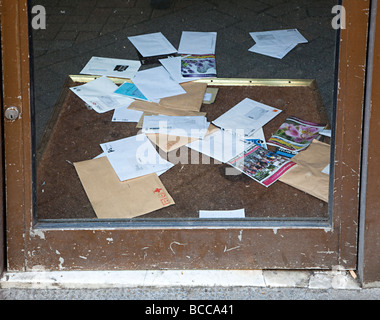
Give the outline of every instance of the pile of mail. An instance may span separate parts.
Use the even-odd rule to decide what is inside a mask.
[[[98,76],[90,82],[70,88],[91,109],[98,113],[104,113],[113,110],[112,122],[136,122],[141,131],[134,136],[99,144],[103,152],[98,157],[75,163],[75,167],[87,194],[98,217],[108,218],[123,217],[129,218],[156,210],[175,203],[158,177],[175,165],[161,156],[155,146],[166,152],[185,146],[238,170],[267,188],[296,164],[288,153],[269,152],[262,127],[283,111],[243,96],[240,102],[216,119],[209,122],[205,113],[200,111],[203,102],[207,95],[207,83],[192,81],[206,77],[216,77],[215,54],[216,32],[197,32],[183,31],[177,51],[161,32],[137,36],[128,38],[135,47],[141,57],[140,61],[96,57],[92,57],[80,73]],[[250,34],[256,42],[250,51],[282,58],[299,43],[308,42],[296,29],[270,32],[256,32]],[[302,125],[312,127],[313,136],[308,137],[306,146],[323,130],[325,126],[302,121],[292,117],[290,121],[301,121]],[[152,62],[152,58],[161,65],[140,71],[141,65]],[[125,82],[118,86],[109,77],[125,78]],[[276,147],[284,147],[274,137],[269,140],[270,144],[277,143]],[[292,156],[298,153],[302,146],[292,152]],[[237,170],[227,171],[226,174],[236,174]],[[209,93],[215,99],[215,92]],[[130,195],[125,198],[125,192]]]

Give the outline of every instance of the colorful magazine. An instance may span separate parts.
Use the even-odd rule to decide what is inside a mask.
[[[215,54],[210,54],[208,55],[181,55],[181,73],[183,77],[216,77],[216,69]]]
[[[276,146],[276,153],[288,157],[292,157],[309,146],[313,139],[317,138],[319,136],[319,132],[323,130],[326,125],[319,124],[307,121],[294,117],[288,117],[286,120],[272,136],[272,137],[267,141],[268,145],[272,145]]]
[[[244,151],[227,162],[229,164],[239,170],[264,186],[268,187],[280,178],[283,174],[297,164],[287,158],[286,158],[276,154],[264,148],[257,145],[252,145]]]

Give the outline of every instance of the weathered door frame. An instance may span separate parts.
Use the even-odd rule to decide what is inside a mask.
[[[340,60],[339,64],[335,137],[336,141],[334,154],[332,210],[333,214],[331,221],[317,225],[298,224],[293,226],[273,223],[249,227],[220,227],[168,226],[150,227],[122,225],[56,224],[40,223],[34,219],[32,190],[33,186],[31,119],[30,78],[27,0],[2,0],[1,4],[4,95],[4,108],[15,106],[20,110],[21,116],[17,121],[4,121],[5,146],[6,202],[7,270],[12,271],[49,270],[162,269],[233,268],[237,269],[276,268],[306,269],[313,268],[329,269],[338,264],[348,269],[356,268],[362,123],[364,92],[369,0],[343,0],[347,15],[347,29],[341,30]],[[224,250],[236,246],[237,250]]]
[[[380,181],[379,179],[380,173],[379,163],[380,159],[380,143],[379,139],[380,131],[380,81],[378,76],[380,73],[380,9],[378,0],[372,0],[371,23],[369,38],[368,60],[367,69],[367,88],[364,123],[363,141],[362,182],[361,194],[359,242],[358,267],[359,276],[363,286],[371,287],[380,286],[380,224],[379,213],[380,201],[379,197]]]

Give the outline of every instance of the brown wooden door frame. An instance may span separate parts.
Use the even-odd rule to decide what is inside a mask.
[[[5,212],[4,207],[4,199],[3,195],[4,189],[4,183],[3,160],[3,126],[0,120],[0,166],[1,170],[0,175],[0,277],[5,269],[5,236],[4,232],[5,228],[4,219]],[[3,109],[2,98],[2,78],[0,78],[0,105],[2,109],[0,111],[0,117],[4,116],[2,111]],[[2,72],[1,62],[0,60],[0,70]],[[1,60],[1,52],[0,54],[0,58]]]
[[[379,165],[380,161],[380,142],[379,138],[380,134],[380,80],[378,76],[380,73],[380,9],[378,0],[372,0],[372,6],[371,23],[369,45],[366,105],[365,112],[363,142],[363,160],[362,183],[362,192],[360,221],[358,265],[359,273],[363,286],[379,286],[380,282],[380,221],[379,217],[380,207],[379,191],[380,187],[380,169]]]
[[[35,221],[33,216],[30,93],[27,0],[2,0],[1,4],[4,93],[4,108],[15,106],[21,110],[21,118],[12,122],[4,121],[5,142],[6,202],[7,263],[9,271],[54,270],[176,269],[180,268],[243,269],[285,268],[300,269],[318,268],[329,269],[338,264],[348,269],[356,268],[362,122],[369,0],[343,0],[347,13],[347,29],[341,31],[340,56],[335,136],[336,140],[333,176],[332,219],[324,224],[312,225],[304,224],[290,225],[268,223],[263,226],[258,225],[226,227],[222,226],[179,226],[173,225],[149,226],[121,224],[43,224]]]

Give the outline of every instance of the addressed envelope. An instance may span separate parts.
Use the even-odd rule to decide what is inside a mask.
[[[101,75],[113,77],[126,78],[132,78],[136,74],[139,69],[141,65],[140,61],[122,59],[118,59],[97,57],[92,57],[81,71],[80,74]]]
[[[86,103],[95,111],[99,113],[103,113],[108,111],[122,107],[126,107],[130,105],[134,100],[134,99],[114,93],[118,86],[105,76],[102,76],[98,78],[82,85],[71,87],[70,90]]]
[[[73,163],[86,193],[98,218],[103,219],[116,219],[131,218],[151,212],[174,204],[174,201],[163,185],[161,181],[155,173],[147,175],[137,178],[121,182],[118,178],[106,156],[90,160]]]
[[[205,116],[177,116],[155,115],[145,116],[143,121],[142,132],[146,134],[149,133],[155,133],[172,135],[177,136],[182,136],[196,138],[203,138],[207,131],[210,124]]]
[[[245,98],[240,102],[232,108],[213,121],[213,124],[223,129],[233,131],[237,133],[237,131],[241,131],[241,135],[248,137],[252,135],[256,131],[262,127],[280,113],[282,110],[275,108],[253,100],[248,98]]]

